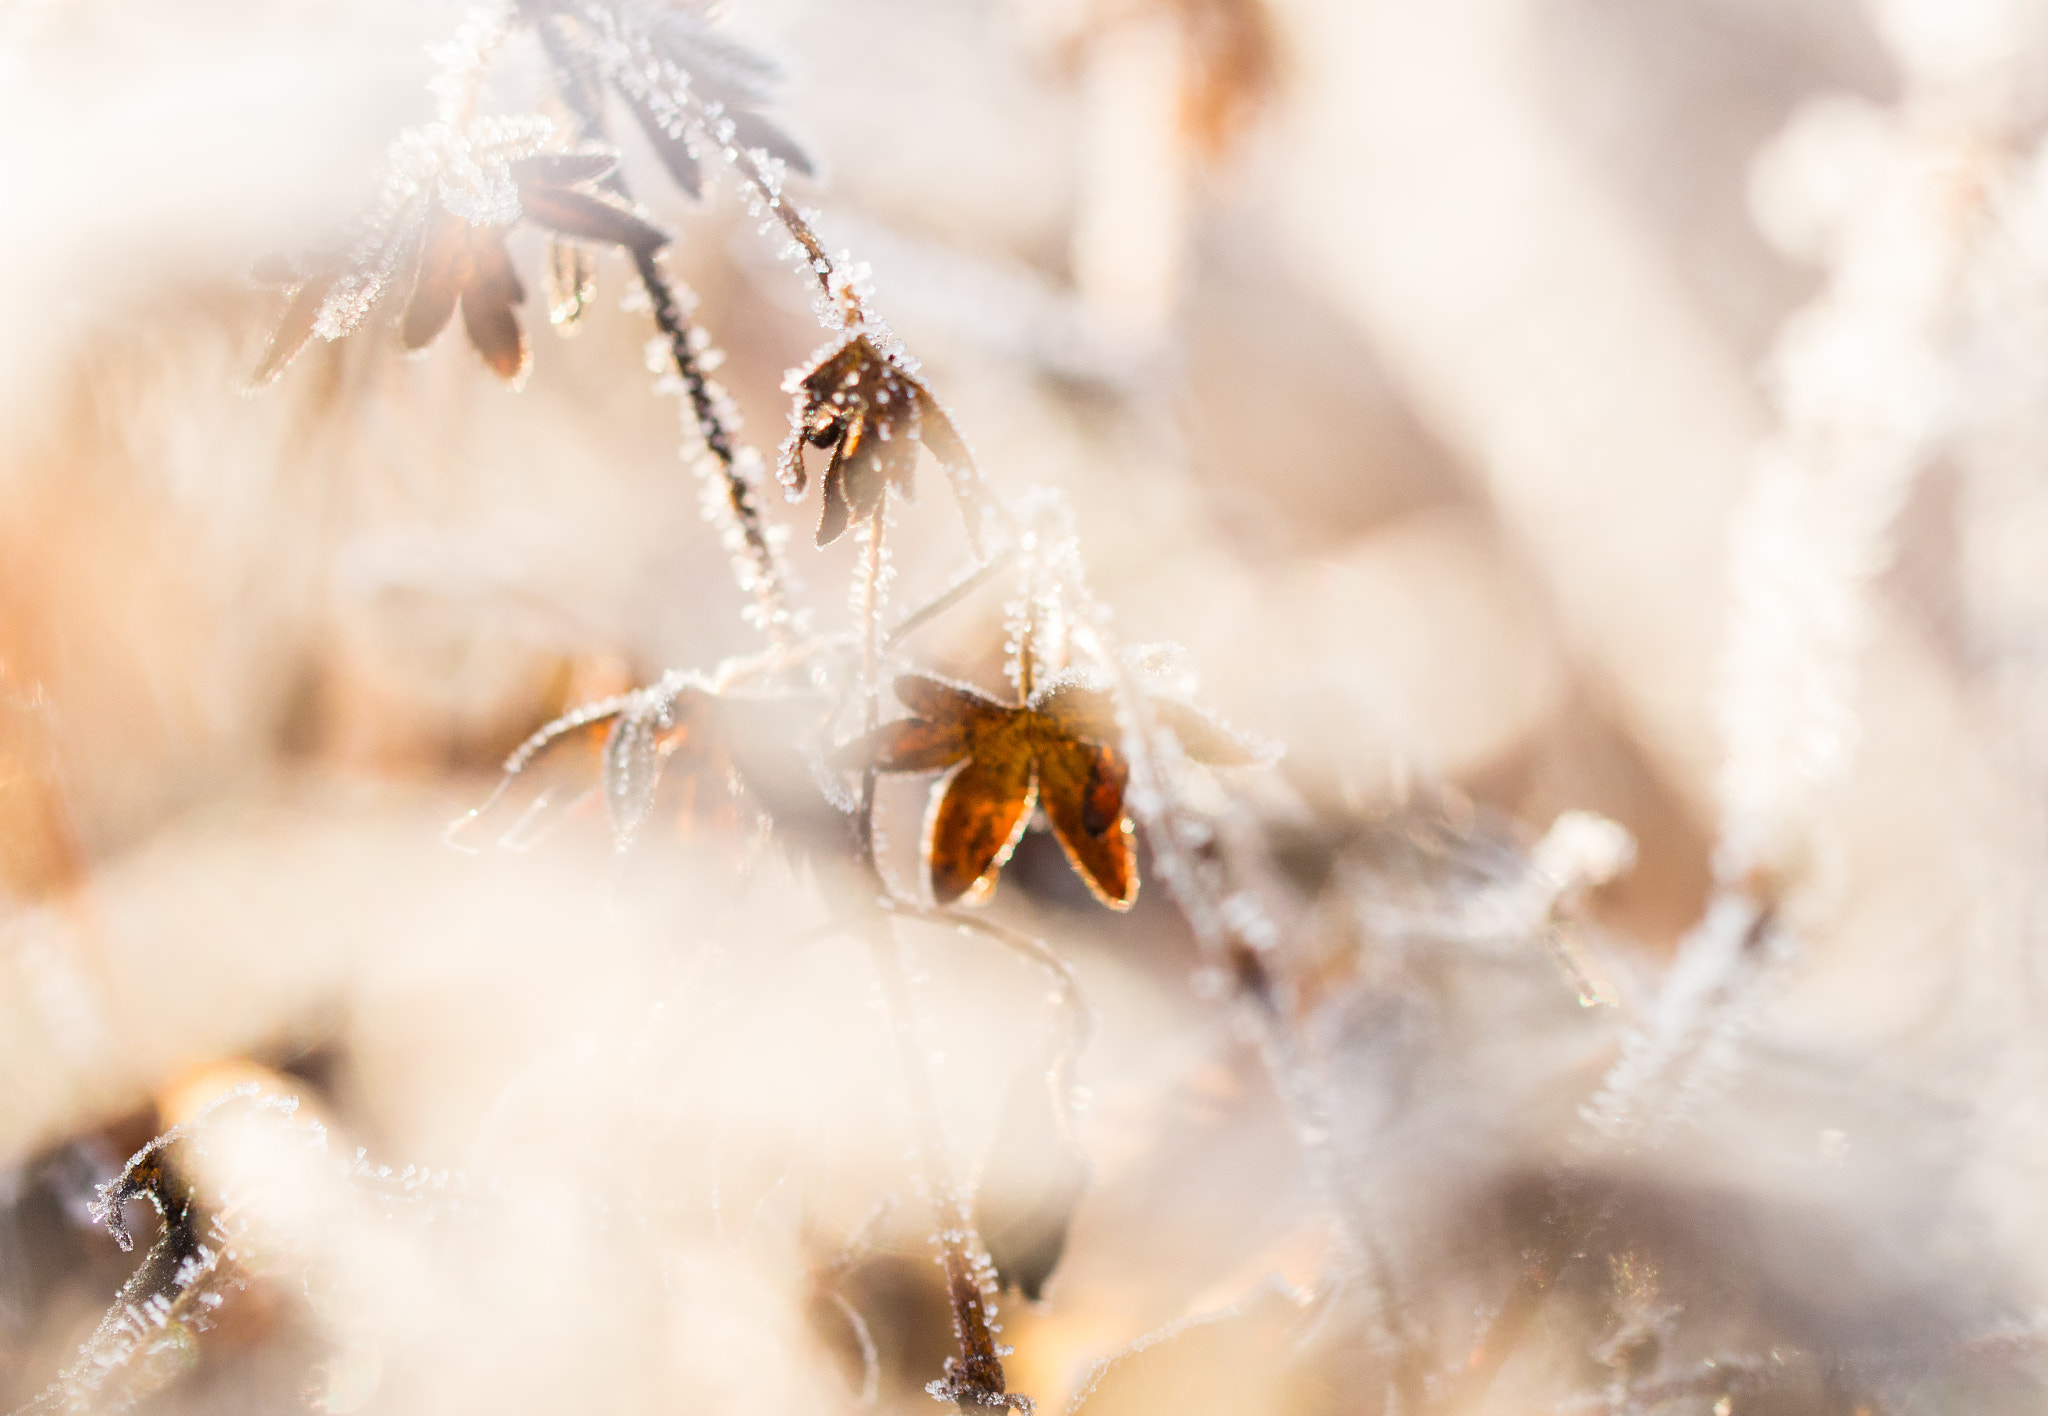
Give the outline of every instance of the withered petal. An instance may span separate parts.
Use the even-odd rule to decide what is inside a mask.
[[[524,376],[529,364],[530,354],[524,331],[509,301],[491,298],[472,289],[464,294],[461,302],[464,325],[471,343],[492,370],[507,382],[516,382]]]
[[[888,445],[878,435],[875,419],[855,415],[841,443],[844,453],[842,473],[842,490],[854,516],[864,520],[874,515],[881,506],[888,485],[883,472],[883,461]]]
[[[1118,720],[1114,693],[1105,688],[1093,688],[1069,680],[1051,685],[1033,696],[1031,707],[1056,722],[1063,732],[1076,739],[1090,742],[1112,744],[1121,740],[1122,733]]]
[[[499,228],[474,228],[470,236],[470,248],[474,261],[473,275],[461,295],[463,322],[471,342],[490,368],[507,382],[516,382],[525,376],[531,355],[525,334],[513,308],[525,295]]]
[[[1089,1165],[1072,1132],[1071,1111],[1071,1061],[1057,1051],[1028,1058],[1014,1075],[989,1145],[973,1216],[1002,1286],[1017,1288],[1029,1302],[1038,1302],[1066,1247],[1074,1213],[1089,1184]]]
[[[807,177],[817,176],[815,160],[810,152],[772,121],[754,110],[736,109],[728,113],[733,123],[733,138],[735,145],[743,149],[759,149],[782,161],[788,169]]]
[[[907,500],[915,499],[915,475],[918,447],[917,439],[919,426],[915,401],[909,404],[909,417],[897,417],[889,423],[890,436],[880,447],[878,457],[883,480]]]
[[[473,264],[468,284],[464,287],[464,296],[480,292],[490,301],[501,301],[511,306],[525,302],[526,292],[505,242],[506,227],[473,227],[470,232],[470,248]]]
[[[821,487],[821,513],[814,543],[821,548],[838,539],[846,530],[850,523],[850,513],[844,493],[842,468],[845,445],[843,441],[835,450]]]
[[[1123,807],[1129,767],[1114,749],[1082,743],[1063,743],[1042,749],[1037,761],[1040,801],[1071,863],[1103,903],[1114,909],[1127,909],[1136,899],[1138,880],[1130,826]]]
[[[968,755],[969,747],[965,725],[957,721],[937,721],[914,717],[895,720],[850,743],[834,756],[835,765],[851,768],[873,767],[881,771],[909,773],[942,770],[956,764]]]
[[[461,290],[461,270],[469,249],[468,225],[459,217],[444,211],[438,212],[423,240],[414,285],[401,320],[401,344],[408,350],[420,350],[432,343],[452,319]]]
[[[555,188],[521,189],[521,203],[524,214],[538,225],[565,236],[622,246],[637,252],[652,252],[669,243],[670,235],[618,203],[593,194]]]
[[[807,407],[816,408],[828,404],[835,393],[845,392],[850,381],[857,381],[868,365],[879,357],[864,336],[850,336],[820,356],[803,376],[801,384],[807,396]]]
[[[978,548],[982,547],[985,525],[979,472],[967,447],[945,410],[922,384],[915,385],[915,396],[918,407],[920,440],[940,464],[952,485],[971,542]]]
[[[1001,719],[1009,716],[1014,710],[972,687],[922,674],[902,674],[893,681],[892,690],[899,701],[919,717],[936,720]]]
[[[685,138],[668,132],[662,121],[646,103],[620,88],[621,93],[672,179],[683,192],[694,199],[701,198],[703,185],[700,165]]]
[[[1029,818],[1035,792],[1030,757],[1022,753],[990,762],[972,759],[935,789],[923,845],[934,899],[941,907],[953,904],[999,870],[1015,846]]]

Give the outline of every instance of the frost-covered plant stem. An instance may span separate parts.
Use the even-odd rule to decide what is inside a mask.
[[[899,940],[888,914],[879,910],[866,919],[865,932],[886,1007],[916,1141],[920,1179],[933,1206],[958,1356],[948,1359],[945,1374],[926,1388],[938,1399],[969,1405],[1031,1409],[1030,1398],[1008,1394],[992,1319],[995,1291],[993,1267],[974,1227],[969,1200],[952,1176],[937,1105],[917,1039],[916,1016]],[[887,490],[864,528],[865,540],[860,590],[864,730],[872,732],[879,721],[880,622],[887,506]],[[864,771],[858,819],[863,863],[878,902],[889,898],[876,857],[872,822],[876,771]]]
[[[994,1297],[994,1269],[973,1225],[968,1198],[953,1177],[926,1064],[917,1040],[916,1017],[899,940],[888,917],[879,914],[868,922],[866,933],[887,1011],[911,1114],[921,1180],[934,1209],[938,1228],[936,1237],[959,1355],[948,1359],[944,1375],[926,1387],[935,1398],[954,1402],[964,1410],[973,1405],[1031,1410],[1030,1398],[1008,1393],[992,1316]]]
[[[880,711],[879,669],[882,647],[879,625],[880,620],[887,493],[886,488],[872,518],[862,529],[865,540],[858,596],[862,658],[861,682],[863,731],[871,733],[878,727]],[[877,776],[872,766],[863,772],[857,813],[858,847],[861,859],[879,898],[887,898],[889,891],[877,857],[873,817]]]
[[[704,445],[716,462],[724,484],[726,505],[742,537],[750,573],[744,578],[761,611],[763,626],[777,650],[792,648],[792,618],[785,575],[759,503],[759,490],[738,464],[734,436],[726,424],[691,341],[692,331],[655,252],[639,251],[632,253],[637,274],[649,300],[656,323],[667,344],[670,359],[682,383]]]
[[[733,143],[728,150],[728,155],[743,179],[752,187],[803,253],[809,268],[828,301],[838,301],[845,326],[852,328],[861,323],[862,315],[858,297],[850,285],[837,279],[837,269],[821,240],[800,211],[787,200],[779,182],[770,176],[754,153]]]

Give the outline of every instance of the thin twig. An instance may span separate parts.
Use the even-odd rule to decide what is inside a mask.
[[[909,614],[884,636],[881,647],[885,655],[931,620],[966,599],[1014,561],[1017,552],[1012,547],[976,567],[918,609]]]
[[[994,1270],[974,1226],[967,1198],[952,1177],[935,1098],[916,1036],[915,1013],[898,939],[887,913],[893,907],[874,852],[873,815],[876,769],[871,766],[863,773],[862,798],[858,818],[863,862],[874,889],[862,911],[862,922],[896,1042],[903,1083],[913,1117],[921,1175],[939,1220],[937,1236],[959,1355],[948,1359],[944,1375],[927,1387],[932,1394],[966,1408],[969,1404],[1031,1410],[1030,1398],[1008,1395],[991,1317],[994,1293]],[[872,733],[879,721],[880,598],[887,488],[868,522],[860,602],[866,730]]]
[[[839,301],[849,326],[860,324],[861,312],[857,297],[849,288],[835,281],[836,267],[819,237],[802,214],[783,194],[780,183],[771,179],[753,152],[734,141],[727,145],[730,157],[742,177],[764,201],[805,255],[810,269],[827,298]]]
[[[899,942],[886,914],[877,912],[866,921],[866,934],[897,1047],[900,1070],[913,1117],[920,1171],[938,1220],[937,1239],[959,1355],[948,1359],[944,1375],[926,1390],[959,1406],[1007,1407],[1030,1413],[1030,1398],[1008,1393],[992,1319],[994,1270],[974,1226],[967,1197],[952,1177],[926,1064],[916,1038],[914,1007]]]
[[[791,646],[791,616],[785,579],[759,503],[758,489],[737,464],[734,436],[724,421],[691,341],[691,330],[655,252],[637,249],[633,254],[636,271],[650,301],[657,326],[667,340],[671,361],[687,392],[694,419],[707,449],[717,461],[725,485],[726,503],[743,538],[752,573],[749,588],[760,604],[765,630],[779,650]]]

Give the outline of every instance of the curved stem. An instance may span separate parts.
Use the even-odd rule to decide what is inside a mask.
[[[944,1375],[926,1388],[934,1396],[955,1402],[964,1412],[972,1406],[1013,1408],[1029,1414],[1032,1404],[1027,1397],[1008,1393],[992,1318],[994,1276],[992,1266],[976,1232],[967,1195],[952,1176],[927,1067],[916,1039],[915,1014],[899,941],[885,914],[869,918],[865,931],[889,1015],[905,1089],[912,1111],[920,1169],[938,1220],[937,1238],[959,1354],[947,1360]]]
[[[860,323],[862,314],[857,297],[842,284],[835,283],[836,267],[815,231],[783,194],[779,183],[772,181],[752,152],[735,144],[731,150],[737,154],[734,162],[742,177],[761,197],[805,255],[812,271],[827,298],[839,301],[848,327]]]

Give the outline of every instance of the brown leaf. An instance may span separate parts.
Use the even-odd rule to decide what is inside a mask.
[[[923,674],[908,674],[897,677],[891,688],[900,702],[920,716],[935,717],[951,714],[993,716],[1005,711],[1004,705],[968,685],[956,683]]]
[[[409,350],[425,349],[443,331],[459,305],[469,340],[494,372],[509,383],[521,382],[530,367],[530,347],[515,309],[527,296],[505,243],[506,227],[473,225],[444,207],[433,212],[419,254],[413,288],[401,324],[401,343]],[[611,154],[585,151],[541,154],[511,164],[525,218],[556,234],[650,252],[668,243],[668,234],[607,194],[575,190],[575,185],[605,176],[616,161]],[[574,300],[556,303],[552,314],[572,319],[580,309],[586,281],[572,269]]]

